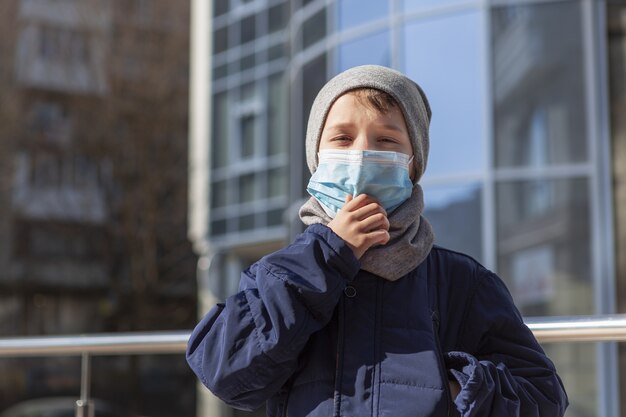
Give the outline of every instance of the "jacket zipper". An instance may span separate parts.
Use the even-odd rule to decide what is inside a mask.
[[[334,402],[334,410],[333,417],[340,417],[341,393],[343,362],[344,340],[344,335],[345,305],[342,297],[339,302],[338,309],[338,332],[337,337],[336,360],[335,379]]]
[[[436,344],[438,361],[446,398],[445,397],[446,405],[446,416],[450,417],[452,399],[449,384],[447,377],[447,371],[444,364],[443,353],[441,347],[439,335],[439,327],[440,325],[439,318],[436,312],[432,311],[433,331]]]

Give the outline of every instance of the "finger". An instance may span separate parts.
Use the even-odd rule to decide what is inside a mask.
[[[353,211],[353,214],[356,219],[361,220],[378,213],[381,213],[386,216],[388,215],[382,206],[375,202],[372,202],[368,204]]]
[[[349,211],[353,211],[357,209],[363,205],[367,204],[367,201],[370,197],[364,194],[359,194],[358,196],[354,197],[350,195],[350,199],[349,201],[347,196],[346,199],[346,203],[344,206],[345,209]]]
[[[370,216],[363,220],[359,223],[359,227],[361,231],[367,232],[375,230],[388,230],[388,222],[385,215],[381,213],[377,213]]]
[[[366,237],[366,241],[369,248],[375,245],[383,245],[389,242],[390,237],[389,233],[385,230],[379,230],[381,229],[367,233]]]

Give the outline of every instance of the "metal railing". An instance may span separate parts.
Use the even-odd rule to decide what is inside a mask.
[[[81,356],[81,388],[80,398],[76,403],[76,417],[93,417],[94,409],[89,397],[91,370],[90,356],[158,354],[184,354],[190,331],[173,331],[169,332],[143,333],[127,333],[33,337],[11,338],[0,338],[0,358],[35,356]],[[626,341],[626,315],[605,315],[601,316],[552,317],[526,320],[527,325],[540,343],[572,342]]]

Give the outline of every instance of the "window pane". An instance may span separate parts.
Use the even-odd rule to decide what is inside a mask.
[[[284,216],[284,209],[275,209],[277,210],[272,210],[267,212],[267,225],[269,226],[273,226],[282,225],[284,222],[283,218]]]
[[[269,48],[268,53],[268,60],[271,61],[277,59],[282,58],[286,55],[285,52],[285,47],[283,43],[276,45]]]
[[[593,291],[591,275],[591,261],[589,211],[589,187],[586,179],[560,179],[504,182],[496,186],[497,211],[498,267],[500,274],[506,282],[518,306],[524,315],[536,316],[553,315],[576,315],[593,313]]]
[[[223,207],[229,204],[228,197],[228,192],[229,186],[227,180],[214,182],[211,191],[211,208],[218,208]]]
[[[274,32],[285,28],[286,27],[288,7],[288,3],[283,3],[270,8],[268,12],[269,28],[269,34]]]
[[[255,222],[255,215],[253,214],[249,214],[251,215],[246,215],[239,218],[238,226],[238,230],[241,231],[250,230],[254,228]]]
[[[225,51],[228,47],[228,26],[223,28],[219,29],[214,32],[214,51],[216,54]]]
[[[241,158],[245,159],[253,157],[255,152],[255,133],[256,117],[251,115],[241,118],[240,124],[241,128]]]
[[[255,65],[255,53],[252,53],[252,54],[242,57],[240,61],[240,70],[243,71],[254,67]]]
[[[337,0],[337,23],[339,29],[344,29],[388,16],[389,12],[389,2],[386,0]]]
[[[482,192],[479,184],[438,187],[424,187],[425,203],[424,215],[433,226],[436,238],[436,244],[468,254],[480,262],[483,262],[482,243]]]
[[[338,73],[355,66],[367,64],[373,64],[387,66],[391,66],[391,59],[390,38],[389,31],[384,31],[370,36],[341,44],[338,49]]]
[[[228,4],[228,0],[213,0],[213,4],[214,16],[219,16],[224,14],[228,12],[229,5]]]
[[[214,96],[213,121],[213,141],[212,166],[215,168],[219,168],[225,166],[228,162],[229,158],[228,145],[228,141],[230,136],[229,127],[229,112],[228,93],[221,93]]]
[[[584,88],[582,37],[583,29],[579,2],[559,2],[541,5],[504,7],[496,8],[492,13],[492,36],[495,112],[495,152],[497,166],[537,166],[555,163],[579,162],[587,160],[586,126]]]
[[[215,236],[218,235],[222,235],[226,233],[227,231],[227,221],[225,220],[216,220],[211,222],[211,235]]]
[[[303,43],[303,47],[304,49],[318,41],[322,39],[326,34],[326,9],[323,9],[304,22],[302,31]]]
[[[252,202],[256,198],[255,191],[258,187],[255,183],[255,174],[249,174],[239,177],[239,203],[245,203]]]
[[[482,39],[483,17],[480,13],[471,12],[447,17],[415,22],[407,25],[404,31],[405,73],[422,87],[428,97],[433,113],[433,117],[430,129],[430,151],[428,165],[425,176],[473,171],[481,171],[485,165],[484,150],[485,127],[483,102],[485,87],[484,51]]]
[[[288,127],[287,118],[287,92],[285,80],[282,74],[272,76],[269,80],[268,93],[268,132],[267,136],[268,140],[268,154],[273,155],[287,152],[287,131]]]
[[[240,40],[241,44],[249,42],[255,39],[256,23],[256,15],[253,15],[243,19],[241,22],[240,31],[241,29],[240,36]]]
[[[286,168],[277,168],[268,171],[268,180],[269,184],[268,197],[277,197],[282,196],[287,194],[287,183]]]

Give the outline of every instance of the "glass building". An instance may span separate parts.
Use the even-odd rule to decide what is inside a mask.
[[[241,270],[266,253],[284,245],[301,229],[297,214],[309,176],[304,157],[304,133],[311,103],[323,84],[340,71],[360,64],[378,64],[398,69],[417,81],[428,95],[433,111],[429,163],[423,181],[427,218],[433,223],[438,244],[470,254],[505,280],[521,312],[527,317],[602,314],[626,311],[626,296],[619,296],[626,282],[626,203],[626,186],[617,175],[626,173],[626,87],[626,1],[577,0],[480,0],[215,0],[212,7],[194,1],[192,70],[191,161],[192,206],[190,234],[199,254],[200,299],[204,313],[214,301],[235,292]],[[617,416],[624,407],[626,380],[620,385],[620,374],[626,374],[626,354],[616,344],[564,343],[544,345],[554,360],[570,395],[569,417]],[[205,397],[197,415],[217,415],[218,403]],[[234,415],[223,408],[220,415]]]

